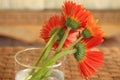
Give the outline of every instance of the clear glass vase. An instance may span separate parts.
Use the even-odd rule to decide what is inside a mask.
[[[37,70],[39,69],[43,69],[40,67],[40,63],[38,67],[35,67],[33,66],[36,61],[42,50],[43,49],[37,48],[27,48],[29,49],[22,50],[16,53],[15,58],[14,56],[15,60],[15,80],[29,80],[34,74],[29,75],[30,71],[33,69]],[[45,75],[46,78],[42,80],[64,80],[64,71],[65,63],[64,65],[65,57],[64,57],[60,59],[56,62],[57,63],[51,66],[47,66],[46,68],[50,70],[49,73],[49,75],[48,73],[46,77]],[[54,51],[51,51],[49,57],[50,58],[54,53]]]

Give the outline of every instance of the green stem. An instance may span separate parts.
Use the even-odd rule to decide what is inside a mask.
[[[56,52],[57,54],[48,60],[44,62],[43,64],[41,65],[41,69],[38,70],[32,77],[30,80],[35,80],[41,77],[40,75],[42,75],[44,73],[44,71],[46,71],[47,70],[46,67],[54,64],[56,60],[58,60],[60,58],[66,55],[69,53],[69,54],[72,54],[76,52],[76,49],[70,50],[72,48],[81,40],[81,37],[77,39],[74,43],[71,44],[71,45],[62,51],[62,52]],[[69,50],[70,50],[70,51]],[[45,68],[45,69],[44,69]]]
[[[42,67],[34,74],[33,75],[29,80],[38,80],[42,78],[46,72],[50,71],[50,69],[46,67]]]
[[[53,56],[51,59],[48,60],[48,61],[44,62],[44,64],[45,66],[48,66],[48,64],[50,64],[52,63],[59,58],[68,54],[69,51],[69,54],[73,54],[74,53],[75,49],[72,50],[69,49],[73,48],[82,39],[82,37],[78,38],[76,41],[74,41],[74,43],[71,44],[70,46],[63,50],[62,52],[57,52],[55,56]],[[70,51],[69,50],[70,50]]]
[[[74,50],[64,51],[63,51],[54,56],[52,59],[55,61],[64,56],[68,54],[74,54],[76,51],[76,49],[72,49]]]
[[[60,52],[48,60],[44,62],[43,66],[42,64],[43,67],[48,66],[49,66],[55,63],[55,61],[56,61],[60,58],[68,54],[74,54],[76,51],[76,49],[72,49],[74,50],[64,51]]]
[[[46,60],[47,60],[49,54],[55,41],[58,39],[56,38],[53,40],[52,41],[46,50],[43,57],[43,61]]]
[[[59,44],[58,48],[57,48],[56,52],[59,52],[61,49],[67,37],[69,32],[71,29],[72,28],[67,28],[67,30],[64,35],[62,39]]]
[[[74,50],[68,51],[68,52],[66,51],[67,52],[62,52],[61,54],[61,52],[58,54],[57,54],[50,59],[45,62],[42,66],[42,68],[37,71],[31,78],[30,80],[36,80],[42,77],[42,74],[46,74],[45,73],[50,71],[51,69],[52,68],[47,68],[47,66],[49,66],[55,63],[56,60],[63,56],[67,55],[68,53],[69,52],[69,53],[72,52],[72,54],[76,52],[75,48]]]
[[[76,41],[64,50],[62,52],[58,52],[56,55],[49,59],[49,60],[46,61],[42,65],[41,67],[42,69],[39,69],[32,77],[30,80],[35,80],[36,78],[40,78],[40,75],[44,72],[44,68],[46,68],[47,66],[50,66],[50,65],[54,64],[57,59],[59,59],[60,57],[67,55],[69,53],[72,54],[76,52],[76,49],[70,50],[74,46],[80,41],[81,38],[78,38],[78,40],[77,40]],[[69,49],[70,51],[68,51]],[[67,51],[68,51],[68,52]]]
[[[53,44],[53,41],[55,41],[54,39],[58,33],[58,34],[59,30],[56,31],[49,40],[47,43],[44,49],[42,50],[41,54],[38,57],[37,61],[35,62],[34,66],[36,67],[39,63],[43,56],[45,55],[45,57],[44,58],[46,58],[46,56],[47,56],[51,48],[51,46]],[[32,68],[32,70],[29,73],[30,76],[35,71],[35,68]],[[26,80],[29,76],[26,77]],[[45,54],[45,51],[47,54]],[[52,44],[51,43],[52,43]],[[48,51],[47,50],[48,50]],[[47,51],[47,52],[46,51]],[[41,55],[42,54],[42,55]]]
[[[44,56],[44,52],[45,52],[49,45],[51,45],[51,43],[54,39],[58,33],[59,31],[58,29],[52,36],[48,42],[45,47],[41,53],[43,55],[40,55],[34,65],[35,66],[37,66],[39,62],[42,58]]]
[[[45,71],[47,72],[43,72],[43,74],[39,80],[47,80],[47,79],[50,74],[50,70]]]

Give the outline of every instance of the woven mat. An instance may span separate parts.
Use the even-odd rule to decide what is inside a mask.
[[[120,80],[120,48],[115,48],[117,47],[111,48],[107,48],[104,47],[100,49],[105,52],[105,62],[104,66],[100,67],[99,66],[100,72],[96,73],[92,78],[91,80]],[[17,47],[13,48],[9,47],[3,47],[5,48],[0,48],[0,80],[14,80],[14,61],[13,57],[17,51],[18,51],[20,50],[25,48],[21,47]],[[76,65],[77,67],[77,63],[76,61],[72,56],[68,56],[66,61],[65,64],[66,64],[65,69],[65,80],[83,80],[80,78]]]

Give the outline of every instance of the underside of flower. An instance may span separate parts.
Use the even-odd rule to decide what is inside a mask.
[[[75,54],[74,52],[74,57],[75,57],[77,61],[79,61],[83,60],[83,59],[85,56],[86,55],[85,52],[86,51],[85,46],[83,43],[79,43],[75,46],[76,52]]]
[[[86,53],[86,58],[84,60],[80,61],[79,60],[78,67],[78,68],[82,77],[84,78],[85,77],[89,78],[94,74],[97,72],[98,72],[97,66],[99,66],[103,65],[104,62],[103,57],[103,52],[98,51],[94,50],[95,51],[88,50]]]
[[[56,31],[57,30],[62,28],[63,26],[61,19],[60,20],[59,16],[54,16],[52,17],[46,22],[41,30],[40,35],[41,39],[42,38],[47,42],[50,38]]]
[[[86,46],[84,42],[79,42],[74,48],[76,49],[76,53],[74,53],[74,56],[75,58],[78,62],[78,68],[80,73],[83,78],[86,77],[87,78],[91,77],[94,73],[98,72],[98,69],[95,67],[103,65],[104,62],[103,57],[103,53],[101,52],[97,49],[89,49],[87,46],[87,44]]]
[[[90,32],[92,36],[98,36],[103,37],[104,36],[104,32],[102,31],[101,27],[97,25],[98,20],[94,20],[93,16],[90,16],[88,21],[86,27]]]
[[[64,3],[63,8],[63,14],[66,20],[66,25],[67,27],[71,27],[73,29],[77,29],[86,27],[86,24],[88,20],[91,15],[91,13],[85,9],[82,5],[78,5],[75,3],[71,1],[68,1]]]
[[[91,48],[96,46],[102,43],[103,41],[104,34],[102,30],[100,29],[102,28],[97,25],[97,21],[93,19],[92,15],[91,17],[90,17],[85,29],[83,29],[82,34],[83,37],[82,42],[84,42],[87,48]]]

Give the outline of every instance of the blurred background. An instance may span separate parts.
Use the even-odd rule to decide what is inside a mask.
[[[0,47],[10,46],[14,47],[17,46],[44,46],[44,42],[43,40],[39,38],[39,33],[44,21],[48,20],[49,17],[56,14],[56,15],[60,15],[61,11],[61,7],[64,1],[65,0],[0,0]],[[102,28],[106,34],[105,36],[105,40],[102,46],[108,46],[106,47],[115,46],[120,47],[120,0],[72,0],[83,5],[92,12],[95,18],[98,19],[99,19],[99,25],[103,27]]]

